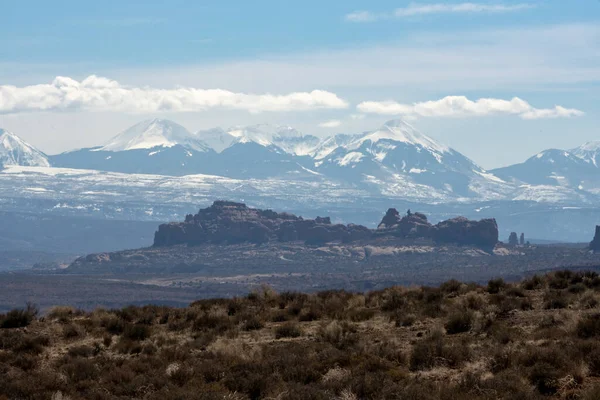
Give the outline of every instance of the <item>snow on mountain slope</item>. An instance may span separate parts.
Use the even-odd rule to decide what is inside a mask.
[[[318,144],[320,139],[314,136],[308,135],[304,135],[292,127],[266,124],[260,124],[248,126],[236,126],[225,130],[220,128],[198,131],[195,136],[209,147],[219,153],[235,144],[254,143],[264,147],[270,147],[277,151],[279,149],[286,153],[299,156],[308,155]]]
[[[600,184],[600,177],[597,169],[590,158],[583,157],[592,157],[590,153],[579,152],[579,155],[565,150],[553,149],[547,149],[531,157],[522,163],[496,169],[491,171],[496,175],[508,181],[519,183],[524,183],[530,185],[545,185],[561,187],[568,187],[580,190],[595,188]]]
[[[365,135],[357,134],[358,135],[347,134],[339,134],[337,135],[328,137],[322,140],[317,144],[315,148],[310,151],[309,155],[315,159],[319,164],[318,160],[322,160],[338,148],[343,147],[349,143]]]
[[[165,147],[167,148],[179,145],[201,152],[208,150],[207,146],[201,142],[193,135],[182,126],[172,121],[160,119],[153,119],[141,122],[126,130],[113,138],[106,144],[94,151],[110,151],[115,152],[142,149],[151,149],[157,147]]]
[[[236,137],[232,135],[228,132],[221,128],[212,128],[214,129],[202,130],[195,133],[196,138],[206,145],[208,147],[214,149],[217,153],[221,153],[224,150],[232,145],[237,139]]]
[[[433,140],[402,120],[392,120],[384,124],[380,129],[359,135],[338,137],[324,141],[315,153],[315,165],[318,172],[354,183],[381,184],[389,182],[385,192],[398,195],[403,191],[421,190],[428,193],[433,198],[451,198],[466,199],[476,197],[490,199],[496,199],[510,192],[513,188],[501,179],[485,171],[466,157],[454,150]]]
[[[300,156],[309,154],[312,149],[318,144],[319,139],[310,135],[304,135],[295,129],[289,126],[285,126],[265,124],[259,124],[245,127],[236,127],[229,130],[228,133],[237,139],[235,143],[244,143],[253,142],[265,147],[273,146],[277,147],[287,153]]]
[[[576,148],[570,150],[569,152],[587,162],[591,164],[596,168],[600,168],[600,141],[590,141]]]
[[[25,166],[29,166],[48,167],[50,164],[46,155],[21,139],[11,132],[1,129],[0,130],[0,166],[16,165]]]
[[[432,139],[418,131],[409,124],[402,120],[398,119],[386,122],[379,130],[369,133],[346,145],[345,147],[351,150],[359,147],[365,142],[377,143],[381,140],[387,140],[395,142],[399,142],[420,147],[429,151],[441,154],[450,150],[449,148],[436,142]]]

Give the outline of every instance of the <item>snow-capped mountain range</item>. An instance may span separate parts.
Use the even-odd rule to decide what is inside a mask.
[[[298,180],[327,180],[370,190],[374,193],[410,198],[435,200],[480,198],[491,199],[502,197],[512,190],[512,186],[485,171],[460,153],[429,138],[404,121],[393,119],[376,130],[352,135],[342,134],[322,139],[311,135],[305,135],[291,127],[264,124],[244,127],[237,126],[227,129],[218,128],[190,133],[181,126],[168,120],[156,119],[140,123],[118,135],[103,146],[69,152],[51,157],[52,164],[57,167],[101,170],[115,172],[160,174],[178,176],[201,173],[239,179],[250,178],[260,179],[279,178]]]
[[[543,202],[589,204],[597,201],[600,194],[600,142],[591,142],[571,150],[545,150],[522,163],[488,172],[457,151],[433,140],[402,120],[389,121],[376,130],[355,134],[340,134],[324,138],[303,134],[292,127],[263,124],[243,127],[217,128],[192,133],[177,123],[162,118],[142,122],[122,132],[101,146],[47,156],[11,133],[0,130],[0,162],[5,165],[14,165],[96,170],[109,172],[181,176],[202,174],[237,179],[281,179],[290,182],[326,183],[332,186],[354,188],[371,195],[434,203],[448,201],[529,200]]]

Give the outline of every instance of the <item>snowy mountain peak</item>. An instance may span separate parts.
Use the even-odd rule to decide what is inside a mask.
[[[96,150],[101,151],[111,151],[115,152],[142,149],[149,149],[157,147],[172,147],[178,145],[190,148],[197,151],[207,151],[207,146],[201,142],[193,135],[182,126],[172,121],[156,118],[141,122],[124,131],[112,139],[106,145]]]
[[[256,125],[232,127],[229,131],[230,134],[245,141],[250,141],[258,143],[262,145],[269,145],[279,139],[294,138],[298,138],[303,136],[300,132],[290,126],[286,126],[266,124],[258,124]]]
[[[47,156],[11,132],[1,129],[0,128],[0,166],[14,165],[46,167],[50,166]]]
[[[561,160],[577,160],[577,157],[571,153],[567,151],[558,149],[547,149],[537,154],[529,159],[528,161],[532,162],[538,160],[541,162],[550,163],[552,164]]]
[[[600,149],[600,141],[589,141],[580,146],[576,148],[571,150],[571,152],[576,153],[579,151],[599,151]]]
[[[304,136],[301,132],[289,126],[285,126],[266,124],[259,124],[247,126],[235,126],[227,130],[216,128],[197,132],[196,137],[209,147],[213,149],[219,153],[235,144],[255,143],[265,147],[269,147],[273,146],[287,153],[297,155],[306,155],[317,146],[319,139],[313,136],[308,135]]]
[[[349,144],[349,148],[358,148],[364,143],[368,141],[375,144],[381,140],[387,140],[404,143],[417,146],[441,154],[449,151],[449,148],[437,142],[425,135],[421,133],[405,121],[397,119],[386,122],[380,129],[375,131],[366,133],[365,135],[361,136],[355,141]]]
[[[596,167],[600,167],[600,141],[590,141],[574,149],[570,150],[571,153],[575,155],[575,156]]]

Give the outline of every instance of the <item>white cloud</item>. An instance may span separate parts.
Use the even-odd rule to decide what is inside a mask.
[[[329,121],[323,122],[318,125],[319,127],[326,128],[334,128],[338,127],[342,124],[340,120],[331,120]]]
[[[576,117],[584,115],[582,111],[575,109],[568,109],[558,105],[553,108],[543,109],[535,108],[525,101],[517,97],[509,100],[490,98],[483,98],[473,101],[464,96],[448,96],[438,100],[407,104],[403,104],[392,101],[368,101],[360,103],[357,107],[360,112],[387,115],[400,115],[408,117],[470,117],[494,115],[517,115],[524,119],[535,119],[569,117]]]
[[[367,11],[357,11],[346,15],[345,18],[347,21],[354,22],[369,22],[374,21],[378,19],[378,15],[372,13]]]
[[[80,82],[68,77],[57,77],[49,84],[42,84],[20,87],[8,85],[0,86],[0,114],[5,114],[32,111],[51,111],[74,110],[101,111],[117,111],[147,113],[160,112],[192,112],[213,109],[224,109],[243,110],[255,113],[266,111],[276,112],[281,111],[300,111],[320,109],[340,109],[348,107],[348,103],[333,93],[321,90],[314,90],[310,92],[295,92],[283,95],[238,93],[221,89],[201,89],[190,87],[180,87],[173,89],[162,89],[147,87],[129,87],[107,78],[91,75]]]
[[[423,15],[455,13],[502,13],[513,12],[528,9],[536,7],[532,4],[525,3],[508,5],[504,4],[481,4],[466,2],[464,3],[450,4],[442,3],[426,4],[410,3],[407,7],[398,8],[391,12],[378,13],[374,13],[367,11],[356,11],[345,16],[346,20],[352,22],[372,22],[378,20],[401,18]]]

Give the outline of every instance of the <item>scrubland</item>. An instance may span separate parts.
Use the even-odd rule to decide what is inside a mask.
[[[600,276],[593,272],[560,271],[510,284],[498,278],[483,286],[450,280],[437,287],[394,287],[367,293],[330,291],[308,294],[293,292],[277,293],[266,286],[240,298],[200,300],[184,308],[153,306],[100,309],[89,312],[58,306],[41,316],[33,305],[0,315],[0,399],[323,399],[441,399],[446,400],[479,399],[600,399]]]

